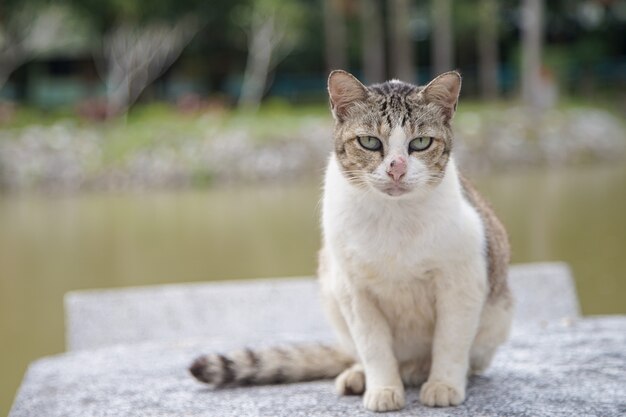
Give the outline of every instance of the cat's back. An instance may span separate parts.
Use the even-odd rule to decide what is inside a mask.
[[[505,228],[496,215],[492,207],[467,178],[462,175],[459,175],[464,198],[476,211],[481,219],[484,230],[488,271],[488,276],[490,287],[490,291],[489,298],[493,299],[503,296],[509,296],[509,291],[507,282],[508,266],[510,259],[510,247],[507,233]]]

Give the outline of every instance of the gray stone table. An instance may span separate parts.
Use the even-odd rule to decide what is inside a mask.
[[[82,350],[114,345],[150,341],[169,341],[192,337],[211,339],[226,337],[246,343],[255,343],[259,340],[276,338],[276,334],[301,333],[331,337],[331,331],[322,312],[317,282],[309,277],[166,285],[105,290],[95,290],[71,292],[65,298],[68,350]],[[573,280],[569,269],[565,263],[536,263],[532,264],[515,265],[510,268],[509,280],[516,302],[514,331],[518,332],[542,326],[547,323],[564,321],[578,317],[580,313]]]
[[[228,350],[241,347],[333,340],[319,308],[315,283],[310,278],[232,283],[180,285],[71,293],[66,299],[69,353],[37,360],[29,367],[9,417],[40,416],[286,416],[371,416],[376,414],[364,410],[359,397],[336,397],[331,380],[285,385],[212,390],[192,379],[186,369],[192,359],[203,352]],[[626,316],[581,319],[569,270],[562,264],[536,264],[512,267],[510,277],[518,308],[512,338],[499,352],[486,375],[470,379],[467,402],[457,408],[429,409],[418,403],[418,389],[408,389],[406,410],[385,414],[392,416],[626,416]]]

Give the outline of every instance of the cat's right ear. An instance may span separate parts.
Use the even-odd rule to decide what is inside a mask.
[[[366,99],[367,95],[367,91],[364,85],[355,77],[346,71],[340,70],[335,70],[330,73],[328,80],[328,88],[331,110],[336,120],[340,122],[344,120],[347,115],[349,110],[355,103]]]
[[[456,71],[449,71],[438,76],[425,86],[420,93],[420,95],[430,102],[432,102],[444,108],[448,118],[451,118],[456,110],[459,95],[461,87],[461,75]]]

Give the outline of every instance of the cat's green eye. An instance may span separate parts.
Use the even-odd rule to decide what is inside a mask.
[[[423,151],[429,148],[433,142],[433,138],[424,136],[423,137],[419,137],[412,140],[409,144],[409,151]]]
[[[366,149],[368,150],[375,151],[380,150],[382,147],[382,142],[377,138],[373,136],[358,136],[357,139],[360,145]]]

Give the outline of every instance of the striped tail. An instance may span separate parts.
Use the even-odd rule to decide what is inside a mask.
[[[354,363],[354,359],[337,348],[321,344],[312,345],[298,345],[283,347],[275,347],[256,351],[249,349],[234,352],[228,355],[216,354],[209,354],[198,357],[188,369],[196,379],[216,387],[250,385],[274,384],[332,378],[336,376]]]

